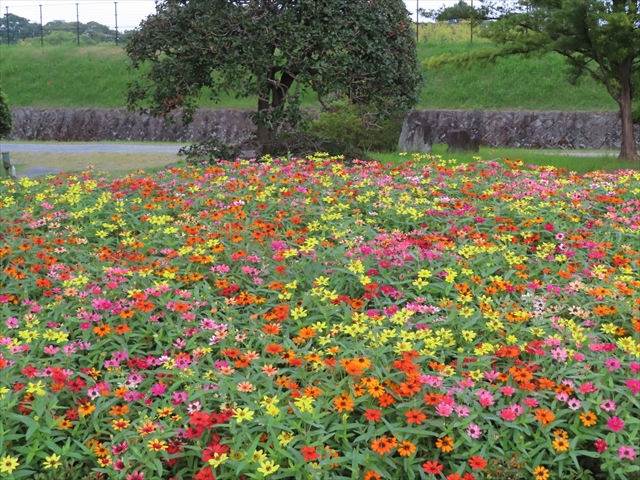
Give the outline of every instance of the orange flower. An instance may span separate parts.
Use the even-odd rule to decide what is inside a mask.
[[[131,331],[130,327],[126,324],[119,324],[115,329],[116,333],[120,334],[118,335],[123,335],[123,334]]]
[[[589,411],[581,413],[580,415],[580,419],[584,426],[589,427],[590,427],[596,424],[597,418],[597,417],[594,413],[589,410]]]
[[[405,415],[407,418],[406,422],[409,424],[411,423],[415,423],[419,425],[428,417],[420,410],[411,410],[407,412],[406,411]]]
[[[409,456],[416,451],[416,446],[412,442],[405,440],[406,441],[402,441],[398,448],[398,452],[400,456],[407,457]]]
[[[568,440],[567,439],[558,437],[554,439],[552,443],[556,451],[567,451],[570,445]]]
[[[445,453],[451,452],[453,450],[454,442],[451,436],[446,436],[443,438],[438,438],[436,441],[436,447],[440,449]]]
[[[89,402],[80,406],[78,409],[79,412],[83,417],[88,415],[92,413],[95,409],[95,405],[94,405]]]
[[[397,439],[394,437],[389,438],[386,435],[382,437],[373,441],[371,446],[371,450],[381,455],[384,455],[390,451],[397,446]]]
[[[126,405],[122,406],[118,406],[116,405],[111,408],[109,412],[111,416],[122,416],[130,412],[130,408]]]
[[[334,398],[334,407],[338,412],[342,412],[344,410],[349,411],[353,411],[354,403],[348,393],[344,393]]]
[[[553,422],[554,418],[555,418],[554,413],[546,409],[539,408],[537,409],[536,410],[536,415],[533,417],[538,420],[544,425],[546,425],[552,422]]]
[[[94,332],[102,338],[104,336],[110,333],[111,331],[111,327],[105,324],[102,324],[93,328]]]

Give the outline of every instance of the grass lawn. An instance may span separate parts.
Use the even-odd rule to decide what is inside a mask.
[[[478,66],[466,71],[451,67],[435,70],[423,68],[425,83],[417,109],[503,109],[616,111],[617,106],[607,93],[604,87],[587,78],[577,86],[570,85],[565,78],[562,61],[558,56],[551,54],[540,58],[512,58],[500,59],[494,64]],[[0,48],[0,70],[3,81],[3,88],[12,106],[55,107],[87,107],[124,108],[126,84],[134,79],[135,74],[127,69],[128,58],[122,49],[114,46],[79,47],[75,46],[2,46]],[[471,50],[486,49],[490,44],[480,41],[448,41],[447,35],[431,35],[426,28],[418,47],[419,61],[446,53],[460,53]],[[204,91],[200,103],[200,107],[254,109],[258,103],[253,99],[236,99],[232,96],[223,96],[218,104],[212,102]],[[302,98],[302,108],[319,108],[316,96],[311,91]],[[450,38],[454,40],[466,39],[466,28],[462,34]]]

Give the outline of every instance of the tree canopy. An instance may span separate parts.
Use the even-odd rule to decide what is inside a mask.
[[[604,86],[619,106],[622,126],[620,159],[639,160],[633,129],[632,106],[637,84],[640,62],[640,14],[638,2],[629,0],[523,0],[512,9],[503,11],[498,21],[493,22],[481,33],[496,43],[497,47],[453,57],[431,58],[424,63],[433,68],[446,63],[471,64],[513,54],[527,55],[554,52],[563,56],[569,68],[570,78],[574,82],[584,75],[589,75]]]
[[[11,132],[12,128],[13,121],[10,109],[5,96],[0,88],[0,137],[6,136]]]
[[[352,103],[372,105],[381,115],[412,107],[418,101],[421,78],[409,13],[401,0],[165,0],[157,4],[156,13],[148,17],[134,33],[126,49],[135,70],[147,61],[151,68],[128,88],[128,106],[153,115],[165,116],[177,108],[183,108],[187,122],[191,120],[201,90],[207,86],[214,101],[223,92],[232,92],[238,97],[257,97],[257,108],[253,119],[258,127],[258,142],[266,149],[283,123],[295,124],[300,119],[299,98],[306,89],[313,89],[321,99],[335,92],[345,93]]]

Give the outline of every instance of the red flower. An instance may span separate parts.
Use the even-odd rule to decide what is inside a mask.
[[[434,475],[442,473],[442,472],[444,465],[439,463],[436,461],[426,461],[422,466],[423,470],[427,473],[430,474],[434,474]]]
[[[472,456],[468,461],[470,466],[475,470],[480,470],[486,467],[487,463],[486,459],[485,461],[481,456]]]
[[[318,459],[319,455],[316,451],[316,447],[309,447],[305,446],[301,448],[301,450],[302,454],[305,461],[314,461]]]
[[[371,421],[378,422],[382,417],[381,411],[376,409],[368,409],[367,411],[366,409],[364,416],[367,420]]]

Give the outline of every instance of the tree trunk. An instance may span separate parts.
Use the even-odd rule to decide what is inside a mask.
[[[261,121],[257,126],[257,141],[259,145],[260,155],[272,154],[273,143],[275,139],[276,131]],[[268,99],[259,98],[258,105],[258,112],[267,111],[270,107],[270,103]]]
[[[638,154],[634,133],[632,113],[631,67],[632,59],[628,58],[621,64],[619,73],[620,93],[618,100],[621,115],[622,129],[621,136],[622,140],[621,145],[621,149],[618,159],[640,161],[640,157]]]

